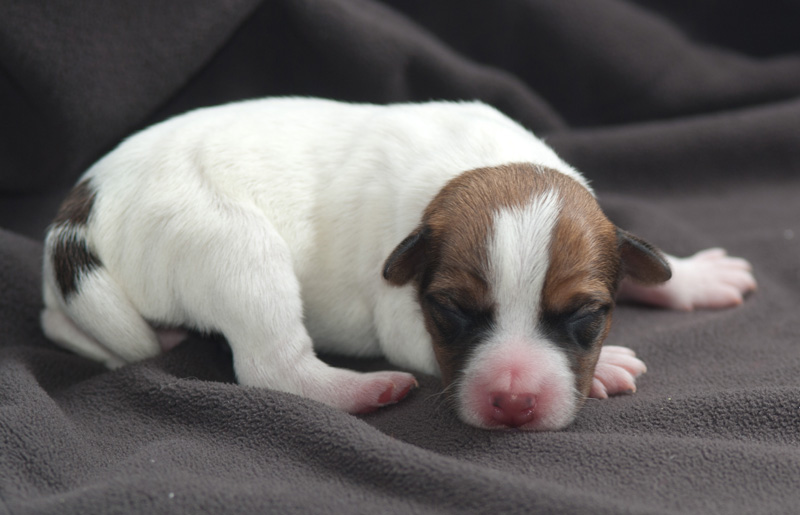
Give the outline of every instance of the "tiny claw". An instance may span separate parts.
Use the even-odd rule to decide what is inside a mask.
[[[589,395],[590,398],[603,399],[608,399],[608,394],[606,388],[602,382],[598,378],[593,378],[592,385]]]

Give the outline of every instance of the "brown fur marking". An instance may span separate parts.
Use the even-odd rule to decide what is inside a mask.
[[[488,270],[487,244],[492,227],[494,214],[502,208],[523,206],[551,189],[558,191],[562,202],[562,210],[551,241],[550,264],[543,292],[543,311],[559,313],[577,308],[585,301],[613,305],[613,295],[619,269],[615,227],[605,217],[591,193],[574,179],[558,171],[529,164],[512,164],[465,172],[448,183],[429,205],[422,223],[429,228],[436,267],[428,266],[429,277],[421,282],[420,294],[438,291],[454,292],[460,303],[474,312],[492,312],[492,297],[486,275]],[[446,384],[455,378],[467,354],[463,348],[448,347],[441,340],[428,312],[425,322],[433,337],[435,352]],[[600,346],[596,345],[583,352],[572,352],[573,370],[578,378],[577,387],[582,394],[588,394]],[[610,315],[599,341],[604,338],[610,324]]]
[[[551,240],[550,263],[543,290],[543,312],[548,313],[568,313],[586,304],[609,307],[604,327],[594,345],[585,352],[574,352],[573,370],[577,378],[577,390],[586,397],[591,387],[594,369],[604,340],[610,328],[614,302],[614,297],[621,269],[618,248],[616,228],[602,212],[594,197],[576,182],[565,176],[566,180],[556,180],[558,189],[562,194],[562,210]]]
[[[95,199],[96,194],[88,180],[84,180],[75,185],[63,202],[54,220],[54,224],[58,225],[67,223],[75,225],[85,225],[88,221]]]
[[[507,207],[521,207],[550,190],[558,192],[561,202],[561,212],[551,239],[550,262],[542,294],[542,315],[567,320],[572,312],[588,304],[609,310],[598,337],[586,348],[566,348],[582,396],[588,395],[601,345],[609,329],[614,296],[620,270],[616,228],[604,215],[592,194],[576,180],[555,170],[523,163],[471,170],[451,179],[428,205],[416,234],[425,234],[411,255],[416,256],[391,272],[395,284],[415,280],[427,328],[433,339],[434,349],[445,386],[456,379],[472,346],[480,343],[483,332],[490,330],[495,308],[488,276],[488,244],[496,212]],[[480,321],[473,330],[477,333],[464,335],[455,344],[442,335],[436,324],[436,314],[429,301],[430,296],[445,305],[457,303],[459,310]],[[399,265],[390,259],[389,265]],[[416,271],[410,271],[412,263]]]
[[[52,240],[51,258],[56,280],[63,297],[66,298],[78,291],[80,277],[101,265],[99,258],[90,250],[83,236],[77,230],[86,225],[91,214],[95,198],[95,192],[87,180],[76,185],[71,191],[62,204],[54,221],[51,233],[56,233],[56,237]]]

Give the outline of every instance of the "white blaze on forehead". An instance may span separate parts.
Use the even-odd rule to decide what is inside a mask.
[[[550,190],[534,197],[526,205],[503,208],[495,213],[488,249],[489,269],[496,307],[496,331],[506,337],[519,337],[532,336],[536,329],[536,321],[543,287],[549,265],[550,245],[561,207],[560,198],[556,191]]]
[[[514,395],[530,399],[535,406],[535,416],[521,429],[550,430],[563,428],[573,419],[577,410],[579,395],[575,388],[575,378],[566,355],[543,336],[538,326],[542,294],[550,263],[550,252],[554,233],[562,207],[562,196],[555,188],[533,196],[523,205],[501,208],[494,213],[491,232],[487,242],[488,271],[495,308],[494,329],[490,338],[475,349],[465,364],[458,390],[458,410],[462,419],[473,425],[490,428],[504,424],[497,417],[496,395]]]

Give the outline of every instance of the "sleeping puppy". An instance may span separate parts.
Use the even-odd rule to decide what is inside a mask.
[[[439,102],[385,106],[348,104],[316,99],[282,98],[250,101],[194,111],[159,124],[129,138],[85,173],[64,203],[45,239],[43,328],[48,337],[67,348],[113,367],[150,357],[180,342],[185,328],[222,333],[230,344],[238,383],[298,394],[350,412],[365,412],[399,401],[417,384],[412,374],[396,371],[361,373],[329,366],[317,358],[313,349],[355,356],[384,356],[399,368],[440,376],[462,420],[481,428],[560,429],[571,423],[584,399],[635,390],[634,378],[646,369],[628,348],[603,346],[618,293],[653,304],[684,309],[736,305],[755,284],[747,263],[715,250],[682,260],[664,255],[644,241],[614,226],[602,213],[585,179],[535,136],[492,108],[477,102]]]

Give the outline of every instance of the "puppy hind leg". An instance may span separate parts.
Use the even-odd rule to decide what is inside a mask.
[[[194,287],[201,289],[187,295],[187,302],[195,299],[193,318],[209,324],[225,336],[233,352],[234,367],[238,382],[243,385],[268,388],[303,396],[349,412],[366,412],[401,400],[417,382],[410,374],[392,371],[364,373],[332,367],[318,359],[313,349],[312,341],[303,323],[303,310],[300,285],[295,274],[289,249],[285,242],[264,218],[246,226],[248,237],[242,238],[228,232],[215,235],[218,249],[225,249],[225,255],[211,256],[193,262],[202,267],[192,278]],[[202,291],[215,292],[213,303],[208,303],[208,294]],[[235,261],[225,260],[229,256],[236,256]],[[207,278],[205,284],[197,278]]]
[[[123,365],[124,361],[120,357],[116,356],[102,345],[76,326],[74,322],[59,309],[54,307],[48,307],[41,312],[41,325],[46,336],[63,347],[81,356],[104,363],[108,368],[116,368]]]
[[[87,273],[81,277],[78,291],[69,296],[62,304],[63,314],[74,324],[74,328],[87,335],[83,339],[71,338],[73,348],[80,347],[86,348],[85,342],[94,342],[102,349],[96,352],[107,365],[113,367],[155,356],[162,351],[155,332],[131,303],[126,294],[104,268],[100,267]],[[43,315],[43,323],[49,321],[58,323],[57,317],[46,311]],[[70,333],[62,329],[62,337]],[[106,354],[112,358],[102,359]]]
[[[688,311],[700,308],[716,309],[736,306],[742,303],[746,295],[757,288],[750,263],[743,259],[729,256],[723,249],[714,248],[701,251],[689,257],[682,258],[666,255],[672,271],[672,278],[664,284],[652,286],[640,285],[626,278],[621,284],[618,299],[671,309]]]

